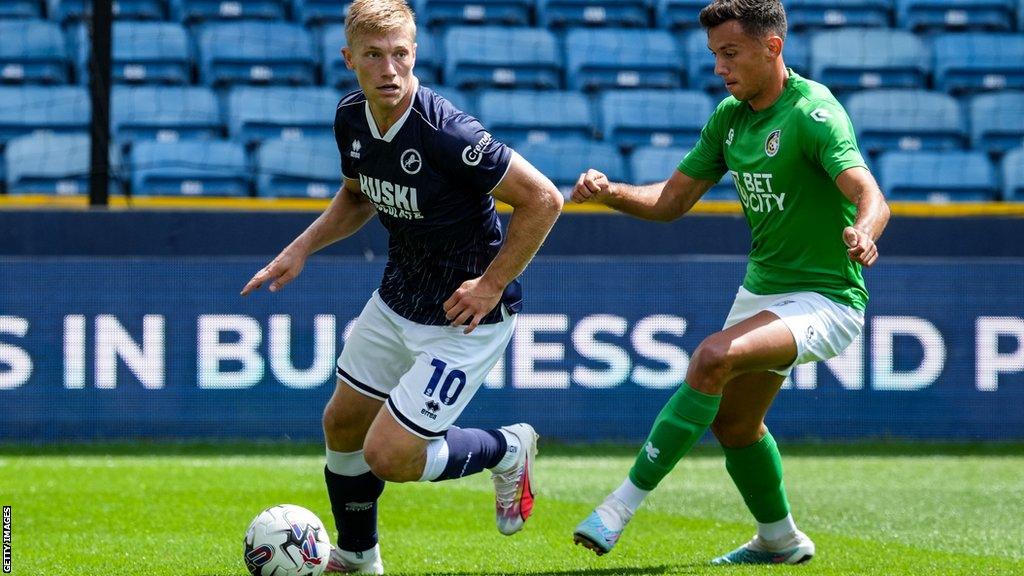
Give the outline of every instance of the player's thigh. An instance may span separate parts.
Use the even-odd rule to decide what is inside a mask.
[[[511,316],[498,323],[478,326],[471,334],[463,334],[463,327],[437,326],[423,326],[408,336],[407,341],[416,354],[415,362],[401,377],[398,385],[391,393],[386,404],[388,410],[397,422],[411,433],[425,439],[441,437],[455,421],[478,391],[487,375],[504,353],[515,327],[515,317]]]
[[[339,379],[332,395],[325,407],[323,417],[323,428],[328,449],[341,452],[352,452],[362,449],[366,435],[372,423],[380,411],[383,401],[359,392],[344,381]]]
[[[730,381],[724,388],[718,413],[711,427],[716,437],[723,446],[733,448],[748,446],[759,440],[763,434],[763,425],[764,419],[785,378],[781,375],[770,371],[758,371],[739,375]]]
[[[721,371],[718,376],[730,379],[745,372],[778,369],[791,365],[797,355],[797,346],[791,330],[778,316],[769,311],[763,310],[706,338],[695,352],[691,368],[692,372]]]
[[[381,402],[385,401],[391,391],[413,364],[416,356],[409,349],[406,342],[405,329],[410,323],[389,309],[375,292],[362,310],[345,342],[337,363],[337,377],[359,393]]]

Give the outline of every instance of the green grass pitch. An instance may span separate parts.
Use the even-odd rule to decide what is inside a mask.
[[[753,526],[725,471],[718,449],[703,445],[687,458],[650,498],[612,553],[601,558],[571,543],[572,528],[624,475],[632,460],[629,448],[544,447],[536,467],[538,498],[535,515],[519,535],[502,537],[494,527],[491,485],[487,474],[445,483],[389,485],[382,500],[380,530],[383,555],[388,574],[520,575],[718,575],[775,574],[828,575],[1024,575],[1024,445],[937,447],[903,446],[783,447],[790,496],[799,525],[815,539],[819,555],[808,565],[789,567],[710,567],[705,561],[749,538]],[[310,507],[334,530],[323,484],[320,448],[307,445],[205,447],[148,445],[78,448],[71,450],[0,447],[0,504],[12,506],[13,574],[31,576],[245,576],[241,541],[246,525],[262,508],[283,502]]]

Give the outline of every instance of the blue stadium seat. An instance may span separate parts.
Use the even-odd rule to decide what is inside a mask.
[[[157,20],[165,18],[165,0],[118,0],[113,3],[112,11],[115,17],[133,20]],[[48,9],[49,19],[62,23],[71,20],[83,20],[91,17],[91,7],[94,0],[48,0]]]
[[[649,22],[648,12],[649,0],[538,0],[537,5],[538,24],[545,27],[588,26],[596,25],[607,26],[647,27]]]
[[[67,83],[69,66],[64,39],[59,26],[55,23],[38,20],[0,20],[0,38],[4,38],[0,45],[0,81],[7,83]]]
[[[323,198],[332,197],[340,186],[342,178],[337,146],[333,138],[297,140],[296,141],[268,140],[262,143],[255,157],[257,175],[256,188],[258,197],[304,197]]]
[[[897,25],[910,30],[919,31],[943,29],[1012,30],[1015,0],[896,0]]]
[[[947,151],[943,152],[891,152],[882,156],[878,163],[881,179],[880,184],[887,197],[893,200],[929,201],[936,202],[963,201],[985,201],[997,199],[998,187],[995,171],[987,156],[983,152]]]
[[[557,139],[587,139],[592,137],[594,123],[586,96],[578,92],[534,91],[511,91],[489,90],[480,95],[478,108],[480,120],[486,128],[507,143],[536,142]]]
[[[724,84],[721,78],[714,74],[715,60],[707,45],[707,35],[702,29],[689,32],[684,40],[688,81],[690,87],[719,93],[724,92]],[[806,35],[795,33],[788,33],[783,50],[783,58],[787,66],[805,77],[810,77],[810,43]]]
[[[1019,0],[1020,4],[1017,15],[1017,22],[1019,30],[1024,31],[1024,0]]]
[[[25,18],[34,19],[41,18],[42,14],[42,0],[8,0],[0,3],[0,18]]]
[[[199,32],[198,43],[200,51],[200,75],[202,82],[211,85],[239,83],[307,85],[315,83],[317,57],[310,34],[299,25],[285,22],[253,22],[215,23],[204,25]]]
[[[285,16],[285,0],[170,0],[171,18],[181,22],[192,22],[212,20],[258,19],[267,20],[283,20]]]
[[[119,142],[131,142],[137,140],[155,140],[169,142],[181,140],[219,138],[224,131],[217,100],[213,91],[205,87],[118,86],[113,89],[111,108],[111,129]]]
[[[1003,197],[1006,200],[1019,201],[1024,200],[1024,148],[1018,148],[1011,151],[1005,155],[1002,161]]]
[[[339,0],[293,0],[292,8],[295,20],[308,26],[332,23],[343,23],[348,11],[350,2]]]
[[[701,28],[698,17],[700,10],[709,3],[705,0],[655,0],[655,21],[658,27],[670,29],[676,29]]]
[[[341,51],[342,47],[346,46],[346,41],[343,24],[325,26],[322,31],[320,43],[320,51],[323,64],[325,84],[346,91],[354,89],[358,87],[354,73],[346,67]],[[425,30],[417,30],[416,44],[417,42],[415,74],[423,84],[431,85],[437,83],[439,78],[441,65],[435,45],[433,35]]]
[[[714,104],[709,96],[701,92],[678,90],[623,90],[606,92],[600,96],[601,125],[603,138],[624,148],[649,145],[658,146],[692,146],[699,138],[701,130],[713,111]]]
[[[669,31],[661,30],[608,29],[577,29],[569,30],[565,40],[566,52],[566,70],[568,85],[571,89],[590,90],[609,88],[677,88],[683,85],[683,57]]]
[[[527,143],[515,148],[519,153],[545,175],[568,197],[580,174],[590,168],[596,169],[606,174],[610,180],[620,182],[628,180],[626,163],[616,147],[608,143],[589,141],[553,140],[546,142]]]
[[[144,83],[191,84],[191,53],[189,35],[179,23],[118,21],[113,23],[112,36],[112,78],[119,83]],[[80,81],[84,84],[88,82],[89,39],[86,25],[77,27],[77,67]]]
[[[924,87],[930,67],[927,49],[920,38],[907,31],[882,29],[845,29],[815,33],[811,39],[812,77],[836,91],[866,88],[911,88]]]
[[[132,169],[132,195],[192,195],[215,196],[245,196],[249,195],[250,173],[243,146],[234,142],[214,140],[198,141],[169,142],[139,141],[132,147],[130,158]]]
[[[91,143],[89,136],[84,134],[68,134],[36,133],[9,140],[5,154],[6,172],[5,177],[8,194],[81,194],[87,192],[89,184]],[[110,157],[112,171],[116,173],[120,170],[121,159],[113,148]],[[120,192],[120,182],[115,178],[111,180],[111,192]]]
[[[993,153],[1001,153],[1020,146],[1024,146],[1024,92],[1007,91],[976,95],[969,104],[971,140],[973,148]]]
[[[797,29],[811,27],[888,27],[890,23],[890,14],[892,7],[892,0],[787,0],[785,6],[788,23],[791,29]]]
[[[561,63],[557,41],[553,32],[539,28],[476,27],[458,26],[447,30],[444,39],[445,56],[444,71],[444,83],[463,89],[494,87],[540,88],[545,89],[558,88],[561,84]]]
[[[474,98],[462,91],[448,86],[441,85],[432,87],[439,94],[446,99],[457,109],[473,116],[477,116],[477,108]]]
[[[925,150],[950,150],[963,148],[966,141],[965,124],[959,103],[953,98],[946,94],[921,90],[878,90],[855,93],[848,98],[845,106],[855,128],[860,148],[869,153],[896,150],[912,151]]]
[[[933,45],[935,60],[935,88],[951,92],[964,92],[1003,89],[1024,89],[1024,34],[974,33],[960,34],[944,34],[936,36]]]
[[[333,89],[318,87],[235,87],[228,96],[227,123],[230,135],[234,139],[248,144],[262,140],[276,138],[287,140],[332,136],[335,114],[341,95]]]
[[[66,86],[46,87],[25,85],[14,87],[0,87],[0,143],[14,137],[40,130],[46,130],[56,132],[88,132],[91,113],[89,96],[85,88],[77,86]]]
[[[629,163],[633,182],[640,184],[648,184],[667,180],[677,168],[679,164],[689,151],[687,147],[639,147],[632,153]],[[702,197],[707,200],[737,200],[737,193],[731,177],[728,173]]]
[[[431,27],[464,24],[476,24],[525,26],[530,23],[530,12],[536,0],[422,0],[419,11],[420,16],[418,20],[420,26]]]

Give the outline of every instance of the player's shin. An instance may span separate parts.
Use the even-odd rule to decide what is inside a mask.
[[[421,481],[439,481],[459,478],[477,473],[483,470],[497,466],[506,455],[507,449],[507,440],[499,430],[463,429],[452,426],[447,432],[444,438],[433,440],[428,444],[426,463]]]
[[[384,489],[384,481],[376,477],[371,471],[363,456],[363,451],[345,453],[328,450],[325,471],[325,480],[338,534],[337,547],[343,550],[353,552],[362,552],[373,548],[377,543],[377,501]]]
[[[677,463],[705,433],[717,414],[721,400],[721,395],[710,395],[695,390],[684,382],[659,413],[644,445],[640,451],[629,474],[631,482],[642,490],[653,490],[658,484],[674,467]]]
[[[790,508],[783,481],[783,470],[781,456],[776,443],[771,433],[767,432],[757,443],[741,448],[723,448],[726,459],[726,468],[740,492],[748,508],[759,524],[759,535],[767,540],[775,540],[796,530],[790,515]]]

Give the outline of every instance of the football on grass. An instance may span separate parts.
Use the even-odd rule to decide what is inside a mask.
[[[251,576],[321,576],[326,566],[331,548],[327,531],[317,515],[302,507],[283,503],[264,510],[252,521],[246,532],[244,542],[244,559]]]

